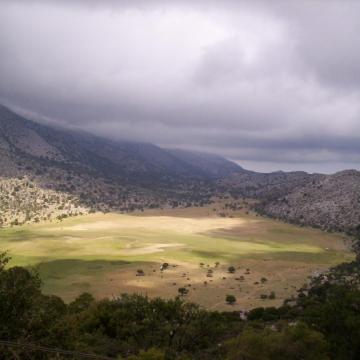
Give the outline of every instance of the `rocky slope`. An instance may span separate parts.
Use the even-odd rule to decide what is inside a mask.
[[[343,231],[353,234],[360,233],[360,173],[354,170],[344,171],[333,175],[311,174],[304,172],[277,172],[266,174],[244,170],[236,164],[219,156],[181,150],[164,149],[152,144],[109,140],[86,133],[54,128],[24,118],[0,105],[0,223],[5,225],[71,215],[94,210],[109,211],[128,211],[145,208],[199,205],[208,203],[212,196],[229,194],[234,198],[249,198],[256,199],[255,209],[260,213],[287,221],[334,231]]]
[[[246,172],[245,170],[235,163],[231,161],[227,160],[222,157],[216,155],[184,150],[176,149],[167,149],[167,151],[187,165],[192,167],[203,174],[203,175],[213,179],[222,179],[227,177],[232,176]]]
[[[243,172],[235,174],[223,179],[218,179],[218,184],[222,192],[229,191],[234,196],[260,199],[266,201],[276,200],[280,197],[288,194],[299,187],[305,186],[317,181],[325,175],[317,174],[307,174],[309,173],[299,171],[295,172],[284,172],[280,171],[271,173],[260,173],[249,171],[243,171]]]
[[[307,225],[333,231],[343,231],[352,234],[360,234],[360,172],[353,170],[346,170],[333,175],[319,176],[316,180],[294,189],[286,195],[271,201],[262,201],[257,207],[258,211],[264,214],[294,223]]]
[[[346,232],[353,235],[360,234],[360,172],[355,170],[347,170],[332,175],[310,174],[303,172],[277,172],[265,174],[250,172],[236,174],[224,179],[219,180],[220,192],[228,192],[234,197],[244,197],[257,199],[254,208],[258,213],[293,223],[320,228],[325,230]]]
[[[81,206],[79,200],[75,197],[65,193],[43,189],[26,177],[12,179],[0,179],[0,226],[16,225],[33,222],[56,219],[60,220],[66,217],[87,213],[91,209]]]
[[[25,192],[17,201],[7,194],[13,194],[13,188],[21,187],[24,178],[43,194],[47,192],[50,199],[53,194],[58,194],[60,203],[68,196],[76,208],[85,209],[126,211],[159,206],[186,206],[208,202],[213,192],[214,184],[213,180],[242,170],[238,165],[220,157],[188,152],[186,157],[180,152],[164,149],[152,144],[110,140],[92,135],[88,133],[50,127],[24,118],[4,107],[0,106],[0,186],[2,186],[2,194],[8,201],[0,204],[0,215],[5,224],[16,220],[29,218],[29,211],[16,208],[27,200],[34,199],[35,194]],[[54,211],[50,205],[47,213],[30,212],[32,219],[47,216]],[[75,209],[71,209],[66,213],[70,214]]]

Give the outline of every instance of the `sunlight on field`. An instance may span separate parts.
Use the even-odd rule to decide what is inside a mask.
[[[238,306],[247,307],[258,303],[258,292],[276,288],[279,300],[289,295],[292,286],[302,284],[311,272],[352,258],[342,236],[293,226],[262,218],[242,215],[234,218],[170,216],[171,212],[167,216],[153,215],[136,216],[117,214],[94,214],[65,220],[60,223],[47,223],[0,230],[1,250],[8,250],[13,259],[12,265],[37,265],[44,282],[45,291],[58,294],[69,300],[83,291],[90,291],[99,296],[109,296],[127,291],[147,293],[151,296],[175,296],[179,285],[193,287],[188,298],[209,307],[222,308],[224,304],[221,299],[224,291],[230,291],[245,298]],[[236,266],[240,274],[251,266],[251,273],[246,276],[247,280],[238,285],[236,275],[230,275],[225,272],[229,264]],[[163,273],[159,271],[159,265],[162,261],[172,264],[171,268]],[[269,284],[253,285],[263,276],[269,279]],[[142,268],[147,275],[141,278],[135,276],[138,268]],[[214,269],[212,278],[207,277],[207,269]],[[215,261],[220,263],[215,269]]]

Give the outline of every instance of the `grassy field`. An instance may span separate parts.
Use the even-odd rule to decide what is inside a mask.
[[[211,309],[229,309],[224,300],[226,294],[235,294],[238,303],[231,308],[242,309],[257,306],[277,306],[285,298],[295,293],[295,288],[301,286],[314,271],[322,270],[353,257],[347,248],[346,239],[340,235],[326,233],[311,229],[301,228],[275,221],[240,213],[231,218],[218,217],[210,208],[155,211],[131,215],[113,214],[94,214],[68,219],[61,222],[30,225],[0,230],[0,250],[8,250],[13,259],[11,265],[36,266],[42,276],[45,292],[59,295],[68,301],[84,291],[89,291],[98,297],[119,295],[124,292],[135,292],[154,296],[171,297],[176,295],[179,287],[189,288],[188,299]],[[275,290],[276,300],[261,300],[259,295],[268,293]],[[164,262],[170,263],[170,267],[161,273],[159,266]],[[228,265],[236,266],[235,274],[227,274]],[[136,276],[137,269],[142,269],[146,276]],[[207,277],[208,269],[213,270],[212,277]],[[267,278],[266,282],[261,282],[260,278]]]

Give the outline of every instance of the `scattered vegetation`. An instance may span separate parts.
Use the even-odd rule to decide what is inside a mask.
[[[226,301],[229,305],[233,305],[236,301],[236,297],[233,295],[226,295]]]
[[[178,292],[181,296],[185,296],[186,295],[189,293],[189,290],[184,287],[180,287],[178,290]]]
[[[244,216],[232,219],[228,218],[206,217],[207,208],[190,208],[175,217],[176,210],[132,215],[111,213],[105,214],[98,213],[63,219],[61,223],[55,221],[0,230],[0,248],[10,250],[14,265],[37,266],[44,282],[44,292],[58,295],[70,302],[83,291],[90,292],[98,298],[126,292],[141,292],[153,297],[160,296],[165,298],[176,296],[178,287],[188,287],[189,282],[196,290],[190,292],[186,298],[208,308],[224,310],[228,308],[224,300],[226,293],[233,294],[238,299],[233,309],[247,309],[265,303],[259,297],[259,292],[269,295],[274,290],[277,296],[272,305],[277,306],[286,298],[296,293],[293,286],[300,287],[319,266],[330,266],[353,258],[353,254],[344,246],[343,237],[336,234],[328,234],[309,229],[296,227],[269,220],[251,218]],[[250,242],[247,233],[256,224],[260,235],[253,235]],[[230,265],[236,269],[235,275],[227,274]],[[253,285],[262,278],[269,280],[261,285]]]
[[[245,315],[245,319],[241,319],[238,312],[216,312],[203,310],[194,304],[184,302],[180,297],[168,300],[152,299],[137,295],[125,295],[97,301],[88,293],[83,294],[67,305],[59,297],[44,295],[41,291],[41,280],[37,274],[21,267],[8,268],[6,253],[0,257],[0,338],[18,344],[38,345],[49,348],[93,354],[118,359],[150,359],[157,360],[164,359],[243,360],[286,359],[325,360],[357,360],[360,346],[360,292],[357,281],[360,267],[357,262],[342,265],[331,270],[327,279],[322,276],[316,277],[307,289],[300,289],[298,296],[278,308],[255,308]],[[52,355],[33,347],[13,347],[0,344],[1,359],[31,358],[35,360],[52,359]],[[236,300],[233,295],[228,295],[227,299],[230,304]],[[57,359],[64,359],[60,353]]]
[[[81,215],[88,213],[89,209],[81,205],[80,201],[75,197],[69,194],[44,188],[40,186],[26,176],[16,178],[0,178],[0,227],[12,226],[16,226],[29,223],[36,223],[49,220],[56,219],[60,221],[68,217]]]

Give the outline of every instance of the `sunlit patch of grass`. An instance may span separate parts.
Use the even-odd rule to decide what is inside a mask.
[[[124,286],[121,282],[114,285],[110,278],[122,276],[131,276],[131,284],[125,289],[141,289],[141,280],[144,287],[149,289],[149,283],[135,277],[136,269],[143,266],[149,271],[155,271],[151,264],[157,264],[165,262],[184,264],[190,269],[199,268],[199,263],[244,264],[258,264],[259,272],[263,268],[265,259],[267,272],[290,278],[294,276],[301,282],[315,266],[329,266],[352,259],[353,255],[344,244],[344,237],[338,234],[331,234],[307,228],[302,228],[267,219],[242,216],[238,218],[190,217],[171,216],[170,210],[168,216],[135,216],[116,214],[96,214],[67,219],[60,223],[45,223],[0,230],[0,247],[2,251],[9,250],[9,254],[13,257],[12,265],[31,266],[37,268],[44,282],[44,290],[48,293],[56,293],[70,299],[82,291],[94,291],[98,294],[102,293],[102,287],[107,295],[111,289]],[[171,294],[175,291],[168,283],[164,285],[162,277],[156,272],[152,279],[151,289],[158,289],[162,296],[168,287]],[[123,282],[125,277],[120,277]],[[284,265],[287,270],[283,271]]]
[[[31,264],[42,261],[74,259],[91,260],[159,261],[164,258],[168,257],[182,261],[194,261],[210,258],[232,259],[267,255],[276,258],[290,258],[295,257],[314,259],[318,258],[325,263],[328,259],[331,264],[338,253],[346,252],[341,236],[293,226],[269,220],[255,220],[244,217],[231,219],[196,218],[192,219],[166,216],[152,217],[144,217],[114,214],[104,215],[96,214],[63,221],[62,223],[34,225],[0,231],[0,245],[14,256],[14,263],[26,263],[25,259],[28,258]]]

